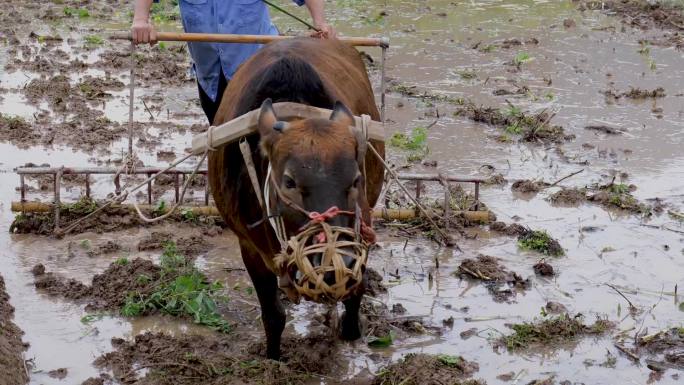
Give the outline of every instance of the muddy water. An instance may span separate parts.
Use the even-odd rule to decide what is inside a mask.
[[[639,39],[658,32],[622,31],[619,20],[596,12],[578,13],[570,1],[430,1],[369,2],[341,1],[330,5],[333,23],[346,35],[385,35],[391,38],[387,75],[403,83],[424,90],[472,99],[480,105],[505,106],[506,100],[528,111],[556,111],[553,121],[578,137],[562,146],[565,158],[554,148],[495,141],[500,130],[452,116],[454,106],[428,103],[394,94],[388,98],[389,132],[405,131],[437,121],[429,132],[430,160],[437,160],[439,171],[481,176],[484,164],[510,179],[543,179],[549,183],[583,168],[584,172],[561,183],[565,186],[583,186],[594,182],[607,183],[614,173],[627,172],[640,200],[660,198],[675,211],[684,211],[684,131],[682,127],[682,53],[666,47],[651,47],[648,55],[639,54]],[[387,304],[402,303],[410,315],[423,316],[432,324],[441,325],[443,319],[454,317],[454,325],[439,335],[422,335],[399,340],[389,349],[371,350],[362,343],[344,345],[343,354],[349,362],[346,377],[377,372],[383,364],[410,352],[459,354],[480,364],[478,376],[491,384],[499,384],[498,374],[514,372],[518,384],[553,375],[556,380],[590,384],[645,384],[651,370],[634,364],[614,348],[612,338],[586,339],[563,349],[514,354],[492,348],[491,340],[510,330],[504,324],[534,319],[548,301],[556,301],[591,321],[598,315],[618,322],[618,331],[655,330],[682,325],[683,314],[671,292],[684,282],[684,234],[647,226],[663,226],[681,232],[684,226],[665,214],[647,220],[589,205],[565,208],[554,207],[545,200],[555,188],[532,197],[513,195],[509,186],[483,188],[482,199],[502,220],[546,230],[564,246],[567,256],[550,261],[559,273],[554,279],[535,278],[531,267],[541,256],[519,250],[514,239],[476,230],[476,240],[459,239],[462,252],[438,247],[429,241],[400,239],[383,235],[371,265],[380,271],[399,272],[400,279],[391,279]],[[6,230],[11,220],[9,201],[18,197],[13,168],[28,162],[86,166],[103,159],[68,148],[20,150],[6,143],[0,146],[2,215],[0,267],[16,310],[16,322],[26,333],[25,340],[31,344],[26,356],[35,362],[32,384],[59,383],[45,372],[66,366],[72,384],[98,373],[90,364],[97,355],[110,350],[110,337],[135,335],[143,330],[203,332],[198,328],[161,317],[131,321],[109,316],[88,325],[81,324],[82,307],[50,299],[34,291],[29,268],[41,261],[48,269],[85,281],[105,268],[115,256],[91,258],[77,255],[69,260],[67,251],[69,241],[118,239],[132,244],[148,230],[111,234],[83,234],[60,241],[30,236],[9,236]],[[507,268],[533,280],[533,289],[517,295],[514,303],[495,303],[484,286],[451,275],[462,259],[482,253],[499,257]],[[224,272],[221,268],[241,266],[233,238],[227,235],[197,264],[229,287],[250,285],[243,272]],[[10,89],[1,99],[2,110],[29,117],[37,110],[26,104],[19,91],[35,73],[0,74],[0,86]],[[164,87],[162,110],[200,112],[193,102],[195,91],[191,83],[184,87]],[[173,149],[179,155],[189,145],[190,133],[167,132],[155,149],[138,147],[145,164],[157,164],[156,149]],[[629,87],[665,88],[667,97],[642,101],[606,100],[600,90],[628,91]],[[122,122],[127,119],[126,91],[120,91],[104,108],[109,119]],[[312,304],[290,310],[289,332],[305,333]],[[481,47],[513,38],[525,41],[535,37],[538,43],[483,52],[471,47],[479,42]],[[598,122],[627,130],[620,136],[597,135],[583,127]],[[256,319],[255,298],[241,298],[234,316]],[[633,317],[627,315],[627,303],[605,283],[616,285],[643,313]],[[493,91],[502,88],[514,90],[525,85],[531,90],[524,95],[494,96]],[[522,52],[533,58],[517,71],[506,63]],[[600,367],[608,351],[618,357],[615,369]],[[111,159],[120,156],[125,140],[110,145]],[[297,28],[287,18],[275,16],[280,29]],[[477,335],[464,341],[459,333],[477,327]],[[137,121],[150,120],[143,107],[134,112]],[[389,155],[396,164],[404,163],[405,155],[397,151]],[[109,191],[106,179],[97,184],[98,194]],[[676,383],[669,370],[659,383]],[[201,115],[181,120],[184,125],[201,121]],[[153,85],[137,94],[150,95],[158,91]],[[564,28],[564,19],[574,19],[576,27]],[[460,76],[463,71],[476,73],[474,80]],[[586,225],[598,228],[597,232],[581,232]],[[373,49],[365,50],[378,60],[379,54]]]

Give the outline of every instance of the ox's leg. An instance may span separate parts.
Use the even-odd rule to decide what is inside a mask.
[[[261,316],[265,331],[267,346],[267,358],[277,360],[280,358],[280,348],[281,336],[284,329],[286,318],[284,309],[278,296],[278,292],[277,277],[267,268],[258,252],[244,242],[240,241],[241,252],[243,260],[257,293],[261,308]]]
[[[363,294],[356,294],[343,302],[345,307],[345,312],[341,321],[341,338],[350,341],[355,340],[361,337],[359,313],[361,301]]]

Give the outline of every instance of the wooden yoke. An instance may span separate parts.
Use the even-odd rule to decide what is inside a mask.
[[[241,138],[257,131],[257,123],[260,109],[256,109],[218,126],[210,127],[207,132],[194,136],[192,140],[192,154],[203,154],[208,148],[214,148],[237,141]],[[290,102],[282,102],[273,104],[274,109],[278,118],[285,121],[299,119],[328,119],[333,111],[331,110]],[[375,121],[370,121],[368,125],[368,139],[385,142],[385,136],[383,123]],[[356,127],[360,127],[362,118],[355,116]]]

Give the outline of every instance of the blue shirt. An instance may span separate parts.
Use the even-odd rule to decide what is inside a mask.
[[[249,34],[254,35],[277,35],[278,31],[271,21],[267,6],[262,0],[179,0],[179,5],[183,27],[186,32],[191,33]],[[193,43],[188,43],[190,53],[194,62],[194,68],[199,84],[209,97],[215,101],[217,96],[220,70],[229,81],[240,65],[262,47],[258,44]],[[303,5],[306,0],[292,0],[299,5]]]

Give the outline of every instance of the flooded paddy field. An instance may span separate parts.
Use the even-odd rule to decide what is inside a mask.
[[[481,201],[497,216],[497,223],[450,227],[458,247],[444,247],[431,240],[430,234],[398,223],[377,223],[378,245],[370,255],[374,289],[364,301],[365,338],[352,343],[336,340],[330,327],[335,318],[327,307],[310,303],[288,304],[282,363],[266,360],[258,300],[242,264],[236,238],[217,221],[187,216],[155,226],[142,226],[122,212],[59,239],[39,233],[40,223],[27,221],[19,228],[9,203],[19,200],[17,168],[24,165],[119,166],[127,147],[130,45],[105,39],[110,32],[128,29],[132,2],[101,0],[25,2],[11,0],[0,3],[0,186],[1,210],[0,293],[0,384],[100,384],[651,384],[680,384],[684,374],[684,303],[678,289],[684,282],[684,73],[681,69],[684,20],[675,0],[650,7],[645,1],[328,1],[329,19],[344,36],[388,36],[387,132],[389,161],[399,170],[483,177],[492,182],[480,188]],[[135,150],[143,166],[161,166],[186,153],[193,135],[207,129],[184,45],[170,43],[136,49]],[[203,291],[216,296],[219,319],[165,314],[142,297],[162,286],[163,277],[202,277]],[[156,9],[153,17],[162,30],[178,30],[177,11],[169,3]],[[51,200],[51,179],[28,178],[29,199]],[[379,102],[379,49],[366,48],[367,63]],[[92,194],[103,199],[114,190],[110,176],[91,176]],[[61,200],[74,202],[84,195],[83,181],[69,180],[64,183]],[[154,184],[154,203],[173,200],[173,184]],[[273,11],[274,22],[286,33],[302,31],[298,24]],[[440,200],[444,193],[438,185],[425,184],[424,197]],[[205,187],[197,185],[188,199],[201,204]],[[392,203],[402,201],[400,194],[390,191]]]

